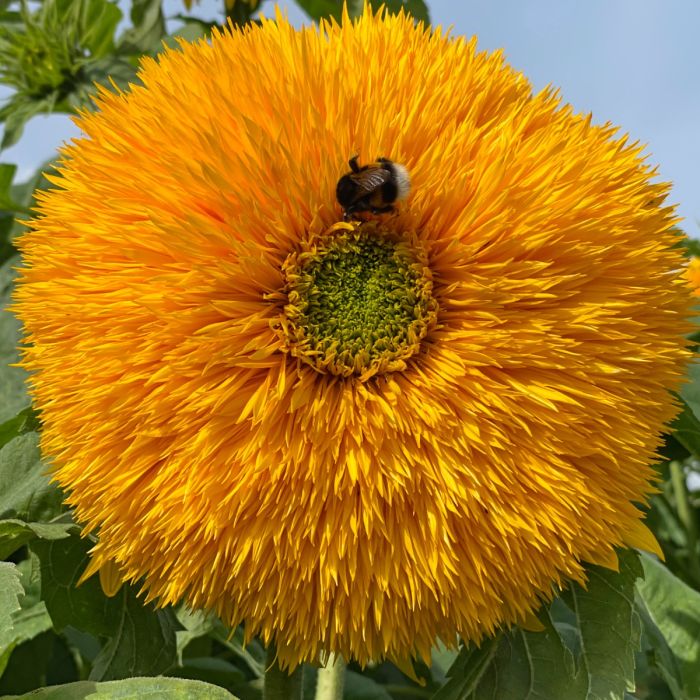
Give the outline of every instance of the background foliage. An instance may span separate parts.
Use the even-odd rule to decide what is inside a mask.
[[[217,618],[180,607],[157,610],[139,599],[137,590],[124,585],[113,598],[106,597],[96,576],[76,588],[92,543],[82,537],[55,484],[49,483],[38,447],[39,420],[30,407],[23,371],[14,366],[20,327],[9,311],[0,316],[0,696],[37,698],[130,697],[261,699],[267,652],[257,640],[244,647],[242,630],[229,630]],[[542,630],[509,629],[483,644],[453,652],[436,645],[431,667],[416,665],[417,683],[387,662],[361,670],[350,665],[344,694],[347,700],[400,700],[410,698],[494,700],[691,700],[700,698],[700,555],[697,517],[700,495],[691,486],[700,483],[700,366],[694,366],[682,394],[683,411],[667,437],[660,473],[659,493],[654,497],[647,517],[664,550],[666,562],[631,551],[620,552],[619,572],[592,567],[587,590],[574,585],[538,615]],[[87,110],[96,84],[125,87],[136,80],[136,69],[141,55],[153,55],[179,38],[207,37],[213,26],[190,14],[193,3],[185,1],[171,33],[160,0],[133,0],[126,29],[119,5],[109,0],[46,0],[34,3],[0,0],[0,81],[14,90],[0,110],[2,149],[19,141],[26,121],[41,113]],[[13,241],[30,213],[38,190],[48,187],[49,162],[27,182],[15,183],[16,166],[0,163],[0,304],[8,304],[19,259]],[[220,22],[253,23],[261,8],[259,0],[225,0]],[[341,2],[334,0],[296,0],[311,19],[340,16]],[[389,11],[407,10],[418,20],[429,22],[428,6],[421,0],[387,0]],[[304,698],[314,697],[316,668],[303,669]],[[351,16],[362,12],[361,0],[348,1]],[[697,242],[688,242],[688,255],[700,253]]]

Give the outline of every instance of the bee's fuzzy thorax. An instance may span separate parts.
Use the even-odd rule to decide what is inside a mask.
[[[393,162],[394,176],[395,182],[397,189],[397,200],[402,200],[406,198],[410,192],[411,186],[410,176],[406,167],[401,164]]]

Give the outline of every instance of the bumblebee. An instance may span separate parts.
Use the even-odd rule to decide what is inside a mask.
[[[354,155],[349,161],[351,171],[343,175],[338,181],[336,188],[336,197],[344,212],[344,219],[348,220],[360,212],[370,211],[373,215],[393,211],[395,202],[406,198],[410,190],[410,179],[408,171],[405,167],[386,158],[378,158],[376,162],[362,166],[358,166],[358,156]]]

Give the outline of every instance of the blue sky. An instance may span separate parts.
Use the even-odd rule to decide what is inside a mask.
[[[453,27],[453,34],[477,35],[482,49],[504,49],[508,61],[531,80],[536,90],[550,83],[560,88],[563,96],[578,112],[592,112],[594,121],[617,123],[636,140],[646,143],[651,162],[659,164],[661,179],[674,182],[673,197],[685,219],[683,226],[691,235],[700,236],[700,191],[697,174],[700,163],[700,53],[694,49],[700,30],[700,0],[470,0],[429,0],[433,23]],[[27,176],[47,158],[62,141],[78,133],[66,117],[57,115],[47,118],[36,118],[30,123],[21,142],[2,154],[2,161],[18,163],[21,176]],[[214,18],[220,2],[205,0],[195,8],[198,15]],[[165,0],[166,13],[172,15],[182,11],[180,0]],[[291,21],[304,22],[304,15],[292,4],[288,10]],[[272,12],[272,1],[263,2],[263,11]],[[129,3],[121,2],[125,11]]]

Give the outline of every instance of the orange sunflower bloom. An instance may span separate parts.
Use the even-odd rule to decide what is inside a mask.
[[[695,257],[690,258],[685,269],[685,275],[692,289],[695,296],[700,296],[700,258],[693,256]]]
[[[678,411],[668,390],[678,388],[689,355],[684,342],[690,305],[666,185],[657,184],[637,145],[571,111],[551,89],[533,95],[530,83],[495,54],[477,53],[475,41],[447,37],[405,17],[366,13],[359,21],[295,30],[283,17],[148,58],[129,93],[100,93],[96,111],[78,119],[85,136],[66,147],[55,189],[41,196],[40,214],[21,241],[25,264],[16,302],[28,336],[24,364],[32,373],[33,396],[44,421],[43,448],[81,523],[98,537],[91,570],[108,566],[164,604],[185,600],[277,645],[280,663],[291,667],[330,651],[358,660],[428,656],[434,641],[478,640],[502,625],[523,621],[566,580],[583,580],[586,561],[616,566],[615,546],[656,547],[636,505],[650,493],[661,430]],[[414,187],[396,211],[344,221],[334,190],[353,152],[366,164],[383,155],[407,167]]]

